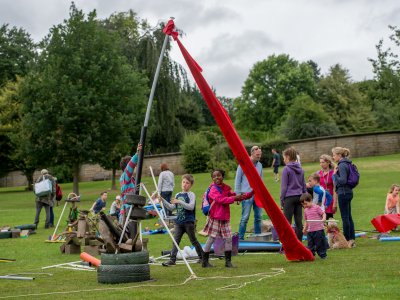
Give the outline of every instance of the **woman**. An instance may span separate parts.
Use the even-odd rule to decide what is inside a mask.
[[[324,188],[327,191],[333,196],[333,200],[332,200],[330,205],[325,209],[326,217],[326,219],[333,218],[333,216],[336,212],[337,208],[337,202],[336,197],[334,194],[334,189],[333,178],[334,170],[332,162],[332,158],[328,155],[326,154],[322,154],[319,159],[320,163],[321,169],[319,172],[320,180],[320,186]]]
[[[334,170],[333,179],[335,185],[335,189],[338,199],[341,215],[343,227],[343,233],[346,239],[351,247],[355,247],[355,234],[354,223],[352,218],[351,209],[351,201],[353,197],[353,192],[351,188],[347,183],[348,178],[349,174],[349,164],[351,161],[348,157],[350,153],[349,149],[340,147],[336,147],[332,149],[332,156],[337,165]]]
[[[283,156],[286,166],[283,168],[281,180],[281,188],[280,199],[282,208],[285,216],[289,223],[292,224],[292,219],[293,215],[296,227],[295,230],[297,238],[302,241],[303,232],[302,217],[302,206],[300,200],[301,195],[306,192],[306,187],[304,177],[304,172],[297,160],[297,151],[293,148],[288,148],[283,152]]]

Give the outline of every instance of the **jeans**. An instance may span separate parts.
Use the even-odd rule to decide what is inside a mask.
[[[194,222],[185,222],[187,223],[179,224],[175,224],[174,229],[174,238],[178,246],[184,233],[186,232],[192,245],[194,246],[199,257],[202,258],[203,254],[203,250],[195,235],[195,227]],[[175,262],[178,250],[174,243],[173,246],[170,257],[170,260]]]
[[[173,191],[165,191],[160,193],[161,197],[167,201],[169,203],[171,202],[172,192]],[[166,214],[167,216],[171,216],[172,214],[172,212],[166,209]]]
[[[303,228],[302,219],[302,207],[300,201],[300,195],[298,196],[290,196],[284,199],[284,214],[289,224],[292,224],[292,217],[294,216],[295,225],[296,225],[295,231],[297,238],[301,241],[302,241],[303,231],[302,233]]]
[[[38,225],[39,221],[40,212],[41,212],[43,206],[45,209],[46,215],[45,228],[49,228],[50,220],[50,207],[49,205],[39,201],[36,201],[36,212],[34,224]]]
[[[53,207],[50,207],[50,218],[49,223],[50,225],[54,225],[54,214]]]
[[[341,215],[343,227],[343,233],[347,241],[356,239],[355,238],[355,233],[354,224],[351,213],[351,201],[353,197],[353,193],[348,193],[344,194],[338,194],[338,197],[339,207]]]
[[[243,240],[246,230],[246,228],[250,215],[251,208],[253,207],[254,213],[254,230],[255,234],[260,234],[261,232],[262,216],[262,208],[258,207],[255,202],[253,197],[248,200],[242,201],[242,215],[239,226],[239,239]]]

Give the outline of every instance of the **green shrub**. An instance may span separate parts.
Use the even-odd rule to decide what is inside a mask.
[[[58,165],[56,166],[52,166],[50,169],[50,171],[51,175],[57,178],[57,182],[60,183],[68,183],[73,181],[72,169],[65,165]]]
[[[183,165],[186,171],[192,173],[199,173],[207,171],[207,164],[211,157],[210,149],[210,145],[207,140],[202,134],[198,133],[195,134],[191,133],[184,136],[183,142],[181,145],[181,149],[183,156]]]

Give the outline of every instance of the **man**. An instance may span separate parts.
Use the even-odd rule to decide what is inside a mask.
[[[261,234],[262,216],[262,208],[258,207],[255,202],[253,197],[247,200],[242,201],[242,215],[239,226],[239,239],[243,240],[246,231],[246,227],[249,219],[251,209],[253,206],[254,214],[254,228],[255,234]],[[252,191],[252,189],[242,169],[239,164],[237,170],[235,180],[235,193],[240,194],[246,193]],[[251,153],[250,158],[254,165],[257,171],[261,178],[263,177],[262,170],[262,164],[259,162],[261,158],[262,152],[261,148],[257,146],[253,146],[251,149]]]
[[[41,176],[37,179],[36,183],[38,183],[44,180],[48,179],[50,180],[52,185],[52,189],[51,194],[43,196],[36,196],[36,214],[34,224],[38,227],[40,213],[43,207],[45,208],[46,215],[45,228],[50,228],[51,222],[50,224],[50,219],[51,215],[50,208],[54,205],[54,201],[56,194],[56,186],[54,178],[50,175],[46,169],[42,169],[41,172]]]
[[[281,159],[279,154],[276,149],[272,149],[271,151],[273,155],[273,159],[271,167],[273,168],[273,170],[275,182],[278,182],[279,180],[279,171],[280,161]]]

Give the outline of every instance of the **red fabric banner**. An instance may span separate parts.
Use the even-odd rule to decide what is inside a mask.
[[[389,231],[393,229],[398,225],[400,225],[400,214],[390,214],[386,215],[379,215],[371,220],[371,222],[376,229],[381,233],[384,233]]]
[[[198,86],[200,91],[216,121],[230,147],[238,162],[242,168],[249,182],[255,193],[255,200],[258,206],[264,208],[271,220],[278,234],[288,260],[303,261],[313,261],[314,257],[311,252],[298,240],[293,229],[284,216],[267,189],[252,162],[226,111],[214,94],[201,73],[202,69],[192,57],[180,41],[175,30],[174,22],[170,20],[163,30],[166,34],[171,35],[177,43]]]

